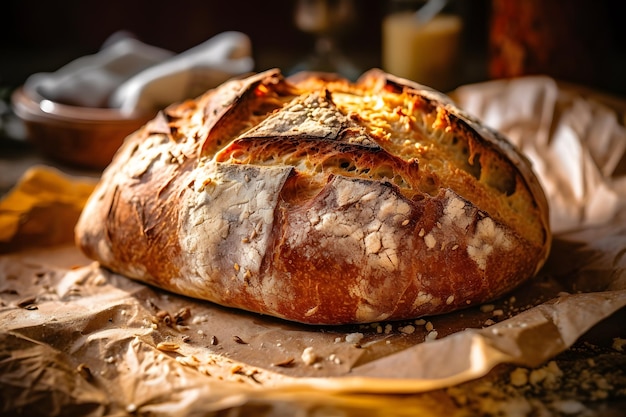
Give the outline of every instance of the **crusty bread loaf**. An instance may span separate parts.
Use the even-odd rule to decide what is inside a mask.
[[[174,292],[254,312],[312,324],[342,324],[411,318],[442,313],[497,298],[534,275],[546,260],[551,242],[546,198],[527,160],[505,139],[461,112],[443,94],[374,69],[364,74],[355,84],[329,74],[304,73],[285,79],[277,69],[228,82],[194,100],[172,105],[128,138],[106,171],[84,210],[76,229],[77,243],[87,255],[115,272]]]

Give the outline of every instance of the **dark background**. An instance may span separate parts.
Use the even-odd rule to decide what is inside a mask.
[[[286,69],[304,57],[312,49],[313,37],[295,28],[293,16],[296,0],[254,1],[235,1],[183,0],[179,1],[147,0],[108,0],[104,1],[62,0],[57,1],[5,0],[1,6],[2,14],[0,57],[0,84],[13,86],[21,84],[27,76],[34,72],[53,71],[79,56],[95,53],[110,34],[120,30],[128,30],[144,42],[176,52],[181,52],[198,44],[223,31],[234,30],[244,32],[251,38],[257,71],[277,66]],[[389,6],[388,2],[381,0],[355,0],[357,18],[344,34],[341,43],[344,53],[363,69],[380,66],[381,32],[381,21]],[[465,44],[471,46],[473,56],[481,55],[486,46],[487,12],[487,0],[470,0],[459,6],[467,14]],[[484,78],[479,69],[474,69],[473,79]],[[482,58],[474,58],[478,63]]]
[[[234,1],[184,0],[178,1],[146,0],[113,0],[99,1],[65,0],[56,1],[10,0],[2,5],[5,17],[1,30],[4,41],[0,80],[5,83],[19,83],[29,73],[40,71],[52,71],[79,56],[96,52],[109,35],[118,30],[128,30],[144,42],[176,52],[181,52],[198,44],[221,32],[228,30],[242,31],[251,38],[258,70],[277,65],[289,65],[308,51],[312,44],[312,38],[295,27],[293,16],[295,0],[257,1]],[[345,41],[347,45],[354,45],[357,38],[360,46],[359,51],[352,51],[375,64],[379,63],[380,40],[379,28],[384,1],[357,1],[359,18]]]
[[[295,0],[256,1],[162,0],[108,0],[104,1],[62,0],[56,1],[6,0],[1,4],[0,86],[11,88],[20,84],[33,72],[54,71],[79,56],[96,53],[108,36],[119,30],[128,30],[144,42],[180,53],[223,31],[236,30],[244,32],[251,38],[257,71],[276,66],[286,70],[309,52],[314,41],[310,35],[299,31],[295,26],[293,16]],[[569,28],[562,42],[567,42],[569,48],[560,48],[555,51],[577,50],[579,58],[570,62],[566,55],[560,58],[568,65],[559,67],[559,73],[549,74],[567,81],[577,82],[614,94],[626,96],[626,2],[619,0],[546,0],[556,14],[543,22]],[[465,32],[463,36],[463,64],[459,69],[461,83],[490,79],[487,62],[489,58],[488,35],[492,0],[459,0],[456,6],[465,19]],[[343,51],[362,69],[380,66],[381,21],[390,4],[383,0],[355,0],[357,18],[342,40]],[[576,69],[583,66],[593,68],[591,75],[579,76]],[[542,4],[537,0],[532,0],[529,4]],[[527,0],[510,0],[521,4]],[[572,14],[576,18],[562,21]]]

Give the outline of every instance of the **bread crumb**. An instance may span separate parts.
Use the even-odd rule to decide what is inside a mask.
[[[179,349],[179,345],[175,343],[171,342],[159,342],[156,347],[158,350],[165,351],[175,351]]]
[[[523,417],[537,416],[586,417],[597,413],[596,404],[591,407],[587,404],[599,401],[621,401],[625,393],[623,373],[625,359],[623,355],[612,352],[606,347],[599,347],[583,342],[575,345],[572,349],[581,353],[598,355],[593,358],[585,358],[573,359],[570,353],[566,353],[538,368],[510,367],[508,374],[496,374],[486,381],[477,380],[446,389],[446,391],[453,399],[459,410],[467,411],[467,415]]]
[[[400,327],[399,330],[401,333],[408,334],[413,334],[415,331],[415,327],[412,325],[408,325],[406,326]]]
[[[435,330],[433,330],[429,332],[426,337],[426,340],[433,340],[437,339],[438,335],[438,332]]]
[[[363,338],[364,337],[363,333],[356,332],[354,333],[353,333],[346,335],[345,340],[348,343],[352,343],[356,344],[360,342]]]
[[[513,386],[520,387],[526,385],[528,382],[528,370],[523,368],[517,368],[511,372],[510,375],[510,382]]]
[[[428,321],[425,325],[425,329],[430,332],[431,331],[435,328],[434,327],[432,323],[433,322]]]
[[[624,352],[624,348],[626,345],[626,339],[619,338],[615,338],[613,339],[612,348],[615,350],[619,352]]]
[[[309,366],[314,364],[317,360],[318,359],[317,355],[313,351],[313,347],[306,347],[302,353],[301,358],[305,364]]]
[[[181,364],[187,366],[196,367],[201,364],[200,363],[198,359],[194,356],[190,356],[179,356],[175,358],[176,361]]]
[[[481,312],[486,313],[493,312],[495,308],[496,307],[492,304],[483,304],[485,305],[481,305],[480,308]]]
[[[550,361],[547,365],[541,368],[531,371],[529,376],[529,380],[532,385],[542,385],[545,387],[551,387],[555,386],[558,382],[558,380],[563,374],[555,361]]]
[[[207,315],[200,314],[198,315],[194,315],[191,321],[192,324],[200,324],[209,321],[209,319]]]
[[[328,358],[328,360],[332,362],[337,365],[340,365],[342,362],[340,358],[336,356],[336,354],[332,353]]]

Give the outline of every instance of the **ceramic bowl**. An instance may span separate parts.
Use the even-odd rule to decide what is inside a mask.
[[[31,89],[27,90],[23,87],[18,87],[11,96],[13,110],[16,116],[22,120],[25,126],[27,138],[39,151],[50,158],[63,163],[78,167],[101,170],[109,164],[117,150],[128,135],[138,129],[155,115],[145,114],[124,115],[119,110],[110,108],[96,108],[67,105],[46,99]]]

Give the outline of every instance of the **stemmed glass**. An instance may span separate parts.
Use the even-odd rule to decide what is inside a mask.
[[[341,51],[338,44],[339,39],[355,19],[354,0],[296,0],[294,12],[294,21],[297,28],[302,31],[310,34],[316,37],[312,53],[302,61],[297,64],[291,69],[292,74],[299,71],[319,71],[336,73],[354,81],[360,75],[360,71]]]

